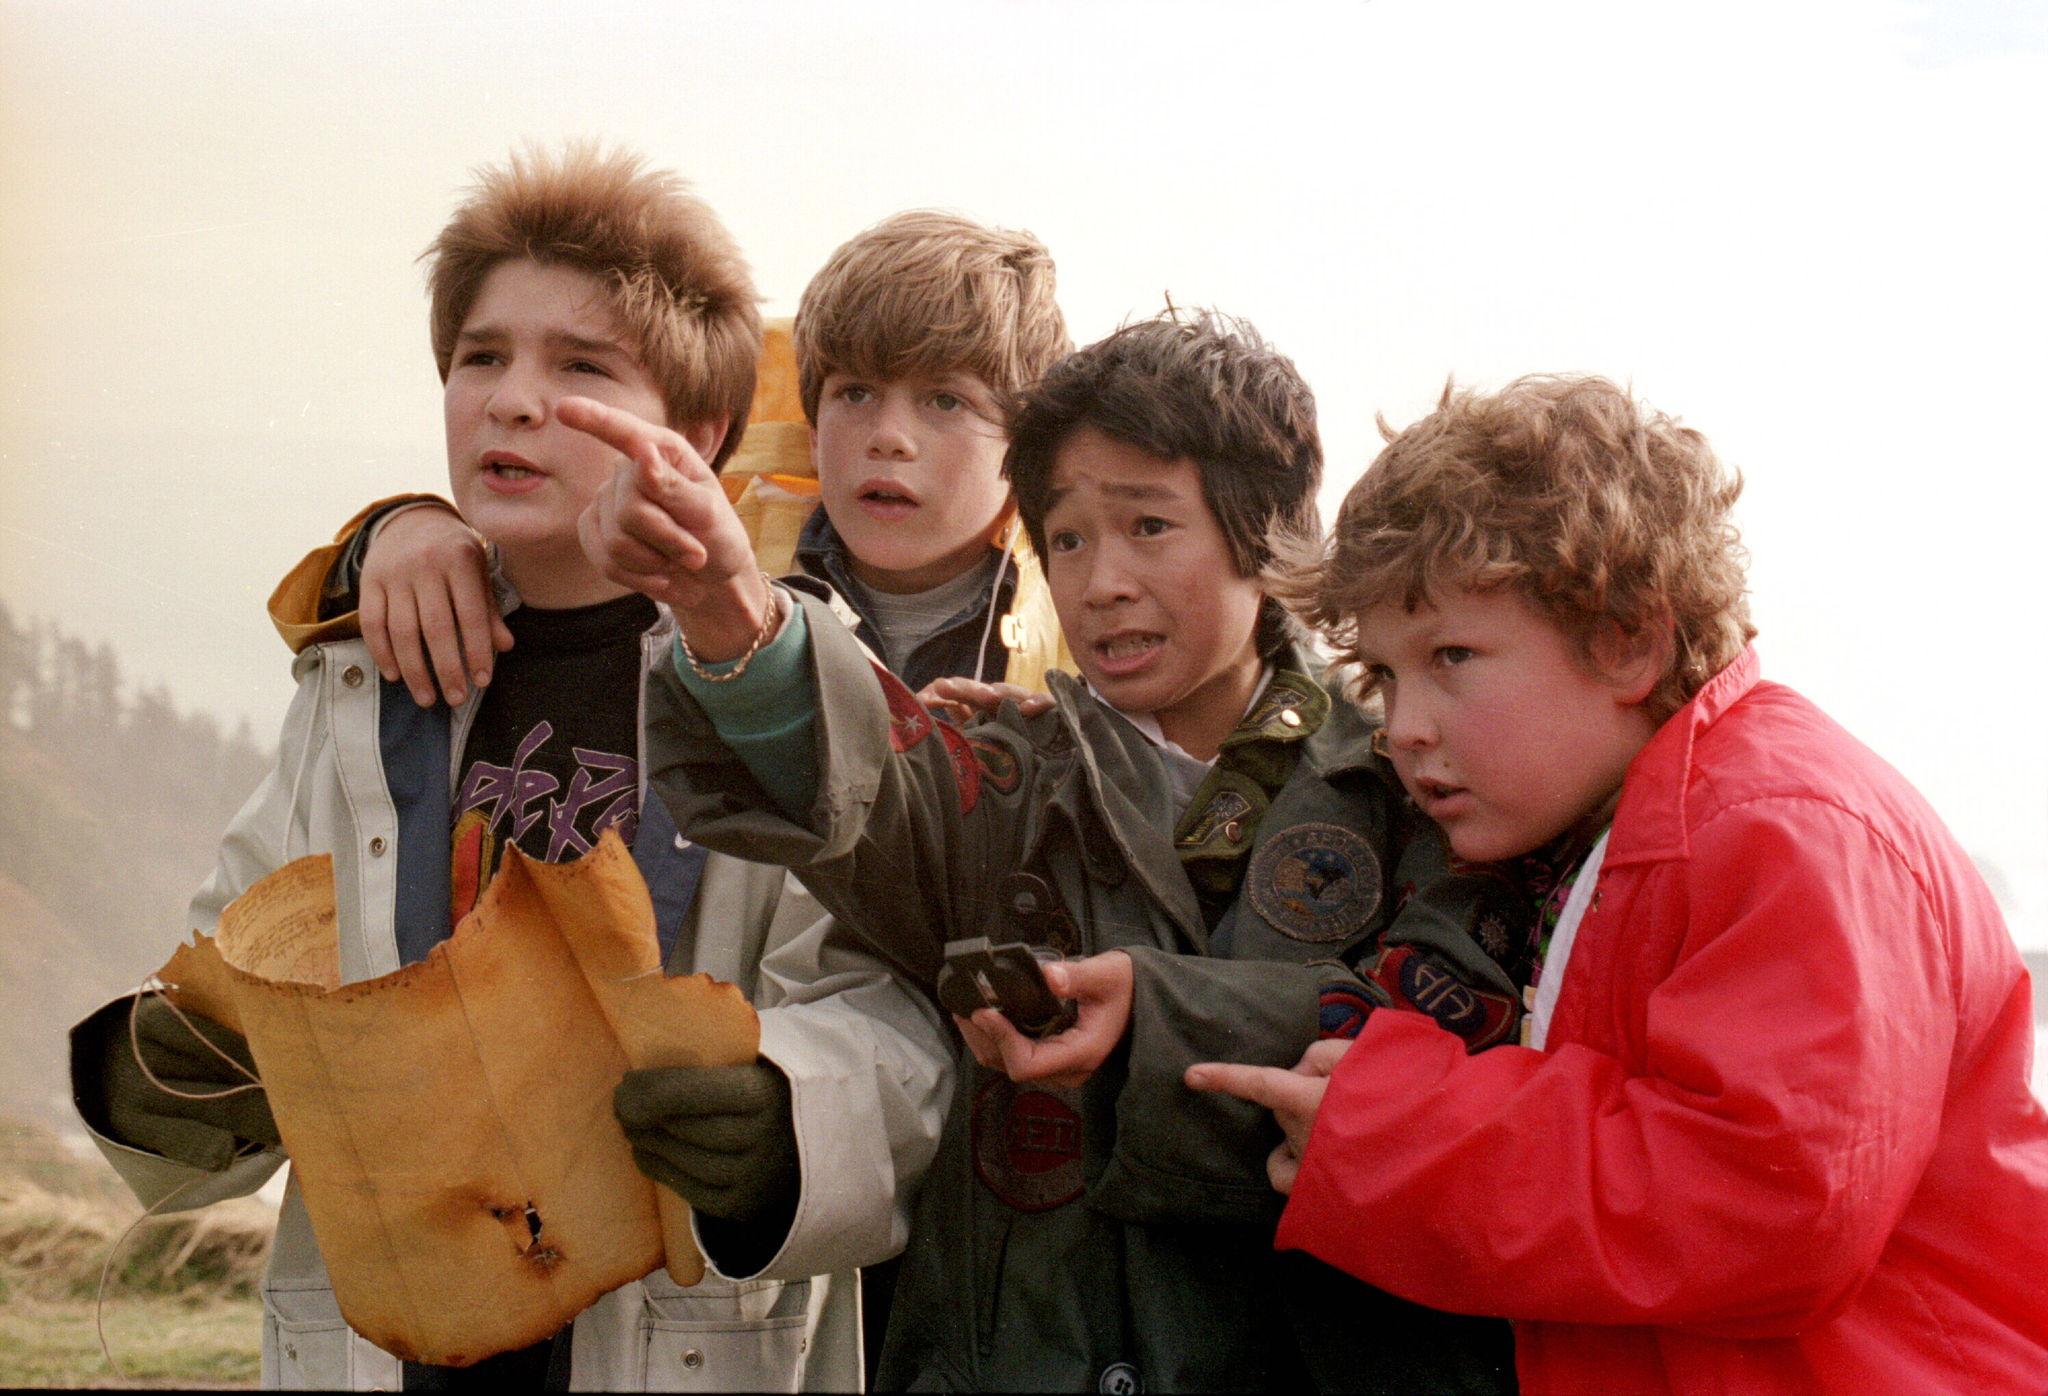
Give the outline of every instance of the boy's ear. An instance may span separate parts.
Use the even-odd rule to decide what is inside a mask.
[[[1614,621],[1603,622],[1594,635],[1591,658],[1603,681],[1616,690],[1617,701],[1631,706],[1642,703],[1656,689],[1669,669],[1675,652],[1674,624],[1667,614],[1660,613],[1634,632],[1625,631]]]
[[[730,425],[730,416],[722,416],[684,424],[679,431],[704,462],[710,463],[722,444]]]

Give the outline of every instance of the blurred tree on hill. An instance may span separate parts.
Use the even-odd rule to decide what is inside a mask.
[[[182,924],[187,902],[212,866],[220,833],[266,771],[270,759],[242,722],[228,738],[212,714],[179,711],[163,684],[140,687],[130,697],[117,653],[107,644],[92,645],[48,622],[20,620],[0,601],[0,830],[0,980],[0,1033],[13,1059],[0,1100],[49,1121],[62,1112],[61,1059],[64,1030],[76,1017],[156,969],[191,928]]]

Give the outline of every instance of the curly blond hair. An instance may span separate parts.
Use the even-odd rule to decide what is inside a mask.
[[[675,173],[645,169],[643,158],[622,150],[606,153],[597,142],[571,142],[557,155],[533,148],[512,155],[506,166],[479,169],[473,190],[422,257],[429,264],[430,332],[439,373],[446,381],[457,337],[489,272],[504,260],[520,258],[572,267],[595,276],[606,287],[612,311],[661,390],[672,427],[725,417],[729,425],[712,467],[719,468],[741,440],[751,406],[762,336],[757,291],[736,242],[711,209]]]
[[[1755,636],[1746,601],[1746,555],[1729,513],[1742,488],[1740,474],[1725,470],[1702,434],[1634,400],[1628,391],[1599,376],[1532,375],[1489,395],[1447,385],[1435,411],[1397,434],[1380,419],[1387,446],[1346,497],[1327,542],[1295,535],[1280,543],[1270,588],[1334,646],[1341,661],[1356,662],[1357,617],[1394,601],[1411,610],[1451,591],[1514,589],[1556,623],[1591,666],[1595,637],[1611,625],[1631,640],[1671,627],[1671,662],[1644,704],[1660,722],[1681,706]]]
[[[989,385],[1005,411],[1014,393],[1037,380],[1073,347],[1055,296],[1055,265],[1045,245],[1029,232],[992,228],[941,210],[913,210],[891,216],[843,243],[807,285],[796,313],[793,336],[803,410],[815,424],[824,379],[835,371],[892,380],[918,373],[972,372]]]

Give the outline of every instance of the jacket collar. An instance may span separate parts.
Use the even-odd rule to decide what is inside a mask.
[[[1760,663],[1754,647],[1746,647],[1744,652],[1717,674],[1683,707],[1656,731],[1627,768],[1603,865],[1611,867],[1630,863],[1679,860],[1689,857],[1688,799],[1690,795],[1694,748],[1699,737],[1759,683]]]
[[[801,528],[794,552],[794,563],[803,573],[828,583],[852,617],[840,616],[864,639],[873,640],[880,632],[860,598],[862,594],[851,573],[847,546],[832,524],[823,506],[814,509]],[[1017,586],[1017,568],[1014,564],[1001,570],[993,596],[978,592],[976,600],[948,619],[937,634],[946,634],[971,620],[983,620],[992,605],[1001,614],[1008,614]],[[999,657],[1007,654],[1007,648],[997,645],[994,650]],[[981,656],[972,656],[978,665]]]
[[[1145,735],[1087,689],[1080,679],[1056,670],[1046,673],[1048,691],[1056,702],[1053,716],[1064,729],[1076,759],[1067,780],[1051,792],[1047,804],[1065,808],[1071,818],[1079,815],[1082,801],[1101,814],[1102,831],[1116,851],[1104,848],[1082,827],[1081,853],[1090,874],[1109,881],[1131,871],[1178,926],[1189,943],[1199,948],[1207,942],[1201,909],[1171,841],[1177,805],[1160,764],[1165,758]],[[1150,829],[1161,837],[1149,838],[1137,831]]]
[[[807,517],[799,533],[794,553],[795,562],[804,573],[830,581],[841,593],[847,592],[846,546],[822,507],[816,507]]]

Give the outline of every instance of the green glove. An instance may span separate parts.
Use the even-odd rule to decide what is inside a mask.
[[[694,1209],[708,1217],[747,1221],[792,1209],[800,1183],[790,1086],[780,1069],[760,1059],[741,1067],[665,1068],[629,1071],[614,1092],[615,1111],[642,1174],[684,1197]]]
[[[255,1066],[243,1035],[198,1014],[174,1010],[161,996],[152,994],[136,999],[132,1041],[125,1003],[106,1016],[101,1045],[103,1101],[109,1135],[124,1143],[208,1171],[222,1170],[250,1143],[276,1148],[280,1137],[264,1090],[253,1082]],[[186,1100],[172,1091],[214,1098]],[[228,1095],[216,1094],[237,1087],[249,1087]]]

